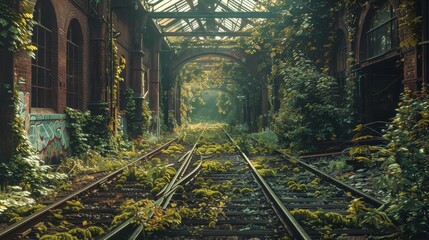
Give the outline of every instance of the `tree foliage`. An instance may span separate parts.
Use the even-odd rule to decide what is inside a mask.
[[[335,79],[318,72],[309,60],[305,60],[302,56],[296,55],[294,64],[282,66],[282,73],[283,78],[281,96],[282,99],[280,111],[275,119],[275,130],[285,144],[292,148],[299,149],[307,149],[317,141],[335,140],[339,136],[343,135],[351,122],[350,116],[346,107],[340,104],[337,83]]]
[[[248,54],[252,54],[258,57],[259,67],[258,69],[266,79],[266,85],[278,87],[277,80],[281,79],[279,94],[272,92],[270,99],[280,98],[280,110],[275,117],[275,131],[286,145],[298,149],[307,148],[317,141],[333,140],[339,137],[343,137],[346,127],[350,125],[353,119],[354,97],[354,79],[352,74],[348,71],[346,87],[341,95],[336,80],[329,76],[336,34],[334,26],[337,12],[346,7],[343,2],[312,0],[293,0],[289,1],[262,1],[258,4],[258,8],[280,14],[281,19],[268,19],[263,23],[256,26],[251,38],[242,40],[241,44]],[[352,61],[347,61],[349,67]]]
[[[206,68],[201,64],[197,62],[191,62],[184,66],[179,72],[177,76],[178,81],[181,85],[182,89],[182,103],[181,107],[182,115],[187,121],[191,120],[189,117],[195,109],[206,105],[204,99],[208,97],[207,90],[215,90],[218,94],[216,101],[217,112],[222,115],[226,116],[232,112],[234,99],[237,95],[246,94],[255,94],[255,83],[248,75],[245,69],[240,65],[227,60],[222,60],[216,59],[210,66],[210,68]]]

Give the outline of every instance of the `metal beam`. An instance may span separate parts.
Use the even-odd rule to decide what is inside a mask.
[[[276,18],[280,16],[277,14],[272,13],[268,12],[194,12],[190,11],[192,12],[153,12],[148,15],[153,18],[184,18],[182,19],[189,18]]]
[[[186,36],[191,37],[195,37],[202,36],[200,37],[209,36],[230,37],[245,36],[249,36],[252,34],[249,32],[165,32],[161,34],[164,36],[182,36],[186,37]]]

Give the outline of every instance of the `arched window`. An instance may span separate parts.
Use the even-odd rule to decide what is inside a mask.
[[[398,27],[397,15],[396,11],[393,7],[388,0],[375,2],[370,10],[363,34],[363,40],[362,45],[364,46],[363,51],[363,59],[366,59],[378,56],[396,48],[399,46]]]
[[[52,60],[54,52],[53,39],[53,32],[56,26],[54,12],[53,8],[50,2],[46,0],[39,0],[35,6],[34,17],[35,24],[33,31],[32,42],[38,48],[32,61],[32,78],[31,101],[31,106],[37,108],[53,108],[53,83]]]
[[[82,109],[82,82],[83,84],[82,75],[82,34],[80,26],[77,20],[73,19],[70,23],[67,34],[67,107],[78,109]]]
[[[346,40],[344,32],[338,30],[336,38],[335,51],[334,71],[334,75],[338,82],[338,86],[342,89],[345,85],[346,79],[346,74],[347,58],[346,53],[347,55],[347,47]]]

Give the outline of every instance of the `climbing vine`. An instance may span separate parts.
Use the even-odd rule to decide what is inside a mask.
[[[143,99],[141,109],[142,109],[141,113],[136,112],[137,107],[137,103],[134,97],[134,91],[131,89],[126,89],[125,94],[125,115],[127,122],[127,132],[129,136],[133,138],[143,134],[144,132],[148,130],[151,118],[149,107],[147,101]]]
[[[0,180],[3,191],[7,185],[19,185],[20,189],[30,191],[34,194],[39,195],[46,195],[49,190],[50,180],[63,178],[65,177],[58,174],[49,173],[49,166],[44,166],[43,163],[37,156],[29,141],[24,125],[24,120],[19,114],[19,106],[24,104],[19,97],[19,92],[17,86],[18,79],[11,79],[9,84],[1,86],[5,92],[11,95],[13,111],[14,116],[10,125],[12,132],[11,138],[13,143],[12,156],[8,161],[0,163]],[[31,44],[31,37],[34,24],[31,5],[31,1],[25,0],[17,1],[18,6],[15,7],[2,1],[0,4],[0,41],[0,50],[13,53],[20,51],[24,51],[31,56],[35,56],[33,51],[37,48]],[[19,79],[21,83],[25,79]]]
[[[124,81],[124,79],[121,74],[124,70],[126,66],[126,59],[118,54],[118,49],[116,45],[116,40],[112,40],[113,54],[113,74],[112,72],[113,78],[113,87],[112,85],[113,98],[112,100],[113,106],[117,107],[118,103],[118,91],[120,82]]]
[[[15,144],[13,151],[13,155],[9,162],[2,162],[0,165],[0,176],[1,190],[4,191],[7,186],[20,186],[21,189],[28,191],[35,195],[44,195],[48,194],[50,184],[51,180],[66,179],[65,175],[49,172],[50,167],[46,165],[37,157],[29,141],[24,125],[24,120],[18,113],[18,107],[21,103],[18,95],[19,93],[17,89],[9,90],[13,92],[15,115],[11,124],[13,141]]]
[[[31,5],[31,1],[27,0],[20,0],[19,3],[19,11],[18,11],[4,1],[0,2],[0,49],[5,50],[12,52],[16,52],[20,50],[24,50],[28,54],[34,57],[34,52],[37,48],[31,44],[31,39],[33,27],[35,23],[33,19],[33,11]]]
[[[66,115],[67,128],[70,134],[71,140],[71,147],[75,156],[80,156],[86,152],[89,148],[95,150],[104,156],[117,154],[117,151],[122,140],[122,136],[119,134],[115,134],[111,129],[107,127],[110,120],[111,122],[110,111],[107,103],[99,103],[98,109],[92,112],[88,111],[82,112],[79,110],[69,108],[65,109]]]
[[[276,19],[268,20],[256,27],[251,38],[241,41],[242,46],[248,54],[252,54],[258,57],[259,61],[258,69],[266,79],[266,84],[270,87],[280,85],[279,97],[271,91],[270,99],[279,98],[281,108],[276,116],[272,116],[275,120],[275,129],[281,140],[290,147],[298,149],[307,144],[311,145],[318,141],[325,141],[347,136],[347,127],[352,124],[356,93],[356,79],[352,71],[353,59],[353,53],[347,52],[347,79],[342,100],[338,98],[339,94],[338,87],[334,78],[330,77],[333,53],[336,40],[336,19],[345,10],[354,14],[348,24],[350,28],[347,34],[354,34],[357,21],[357,6],[361,7],[361,1],[354,0],[340,1],[323,1],[308,0],[304,1],[278,1],[274,3],[262,0],[258,7],[280,14],[281,20]],[[315,102],[324,102],[320,106]],[[321,93],[320,89],[324,89],[325,94]],[[355,37],[348,37],[349,41]],[[312,92],[313,88],[318,90]]]
[[[388,142],[388,146],[372,156],[376,160],[383,162],[385,177],[383,183],[386,188],[390,190],[390,194],[385,209],[390,218],[399,223],[403,235],[410,239],[423,239],[429,237],[429,231],[427,227],[429,224],[429,188],[426,183],[429,178],[429,165],[428,160],[429,144],[429,135],[427,134],[429,129],[429,97],[425,94],[416,99],[411,93],[407,91],[402,97],[402,101],[393,120],[389,125],[383,136]]]
[[[421,39],[421,30],[422,16],[417,16],[417,10],[416,1],[412,0],[403,0],[398,8],[399,16],[399,31],[404,33],[400,43],[400,47],[403,48],[411,47],[415,47]]]

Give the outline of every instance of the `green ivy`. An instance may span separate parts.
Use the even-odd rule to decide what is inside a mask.
[[[70,145],[72,149],[71,153],[74,156],[79,156],[86,153],[90,148],[88,141],[89,135],[82,130],[87,120],[91,116],[89,111],[82,112],[71,108],[66,108],[65,111],[67,122],[67,129],[69,133],[70,139]]]
[[[71,139],[72,155],[79,156],[87,152],[89,148],[93,149],[105,156],[108,155],[113,154],[117,151],[122,140],[122,136],[117,135],[108,127],[110,120],[110,112],[107,104],[100,103],[97,109],[97,113],[88,111],[82,112],[79,110],[68,108],[66,110],[66,116],[67,126]]]
[[[127,124],[127,134],[134,138],[141,135],[148,130],[150,122],[151,117],[149,107],[147,101],[143,100],[142,105],[142,111],[140,116],[137,115],[136,108],[136,100],[134,96],[134,92],[133,89],[126,89],[125,94],[125,116]]]
[[[11,125],[12,129],[12,137],[16,147],[13,150],[13,158],[8,162],[4,162],[0,163],[0,179],[2,190],[4,190],[7,185],[19,185],[25,190],[31,191],[33,194],[40,195],[46,195],[53,180],[65,179],[64,175],[49,172],[50,167],[46,165],[43,165],[43,161],[41,161],[35,153],[27,136],[24,125],[24,119],[18,115],[19,98],[18,95],[18,89],[13,90],[13,95],[15,110],[15,117]]]
[[[401,48],[413,47],[417,46],[418,42],[421,41],[422,16],[417,16],[417,11],[418,13],[416,2],[415,0],[403,0],[398,8],[399,16],[400,16],[399,21],[399,31],[404,33],[400,43]]]
[[[37,48],[31,44],[31,39],[33,28],[35,22],[33,19],[33,13],[30,0],[19,0],[19,7],[20,11],[18,11],[12,6],[0,1],[0,50],[6,50],[12,52],[16,52],[20,50],[24,50],[28,54],[34,57],[34,52]]]
[[[112,103],[115,108],[117,108],[118,102],[118,91],[120,82],[124,81],[124,78],[121,77],[121,75],[124,70],[126,66],[126,59],[118,54],[118,49],[116,45],[116,40],[112,40],[113,56],[113,84],[112,88],[113,96]]]

